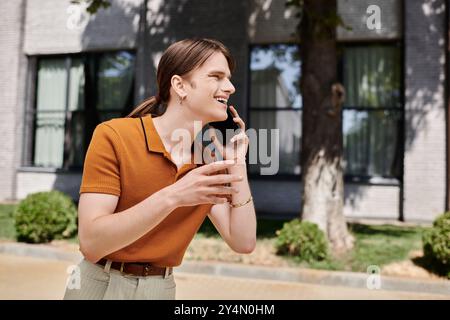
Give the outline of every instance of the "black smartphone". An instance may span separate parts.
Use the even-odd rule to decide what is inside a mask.
[[[209,123],[209,126],[219,131],[223,140],[221,144],[227,144],[234,134],[229,136],[227,140],[226,130],[229,129],[233,130],[233,132],[239,128],[238,124],[232,120],[234,117],[229,108],[229,106],[227,106],[227,115],[228,115],[227,119],[223,121],[213,122]]]

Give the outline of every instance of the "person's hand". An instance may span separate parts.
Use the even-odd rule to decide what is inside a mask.
[[[227,202],[227,197],[238,190],[225,184],[242,181],[243,177],[227,173],[215,174],[219,171],[224,171],[236,164],[234,160],[226,160],[224,161],[217,161],[192,170],[178,181],[164,189],[168,192],[168,196],[174,199],[176,207],[185,206],[193,206],[206,203],[217,204],[222,204]]]
[[[244,121],[241,119],[237,111],[233,106],[229,107],[233,115],[233,121],[237,123],[239,127],[239,133],[232,138],[228,144],[224,147],[222,143],[219,140],[216,135],[215,130],[210,130],[211,139],[220,155],[224,160],[235,160],[239,164],[245,164],[245,159],[248,149],[249,143],[249,139],[245,132],[246,129]],[[215,156],[218,157],[217,153]]]

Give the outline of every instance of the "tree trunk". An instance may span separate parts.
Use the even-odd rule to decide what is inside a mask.
[[[343,87],[335,84],[337,79],[336,25],[333,18],[337,16],[336,0],[304,0],[303,5],[303,14],[300,26],[300,32],[302,63],[301,89],[303,101],[303,117],[301,158],[302,178],[302,206],[301,219],[316,223],[326,234],[334,252],[339,253],[350,249],[353,245],[353,238],[348,231],[343,212],[343,179],[342,156],[343,151],[341,106],[343,99]]]
[[[140,8],[139,15],[139,24],[136,48],[137,46],[136,63],[136,76],[134,98],[134,104],[139,103],[151,95],[151,85],[152,81],[149,78],[149,73],[156,70],[147,70],[149,69],[144,67],[147,65],[146,61],[150,60],[151,55],[148,38],[149,40],[148,22],[147,18],[148,10],[148,0],[143,0]]]

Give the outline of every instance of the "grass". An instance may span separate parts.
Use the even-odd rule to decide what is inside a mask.
[[[427,228],[421,227],[407,227],[388,225],[373,225],[349,224],[350,232],[355,236],[355,245],[352,251],[343,256],[337,257],[331,257],[327,260],[308,263],[300,261],[293,257],[284,256],[284,258],[297,265],[316,269],[339,270],[344,270],[362,272],[366,272],[368,266],[373,265],[381,266],[397,261],[408,259],[409,253],[413,250],[420,250],[422,246],[421,238],[423,231]],[[275,232],[283,227],[286,220],[278,220],[258,219],[257,228],[257,239],[266,239],[275,238]],[[199,231],[200,237],[218,237],[220,236],[209,219],[206,219]]]
[[[15,230],[13,214],[16,205],[12,204],[0,204],[0,239],[5,240],[12,240],[16,238],[16,234]]]
[[[381,267],[392,262],[408,259],[409,253],[413,250],[420,250],[422,245],[421,240],[422,233],[426,229],[423,227],[405,227],[389,225],[372,225],[350,224],[349,227],[356,240],[354,249],[349,253],[344,256],[337,258],[329,258],[328,260],[310,263],[301,262],[291,257],[283,257],[297,265],[316,269],[343,270],[366,272],[368,265],[376,265]],[[16,240],[13,215],[15,205],[0,204],[0,239]],[[275,239],[275,232],[282,228],[286,220],[280,220],[258,219],[257,228],[257,239]],[[196,236],[206,238],[211,237],[216,238],[220,237],[214,226],[209,219],[205,219]],[[77,236],[67,240],[72,243],[78,243]]]
[[[276,230],[281,229],[286,221],[283,220],[259,219],[258,218],[257,227],[257,239],[265,239],[274,238]],[[219,234],[210,220],[211,219],[205,219],[198,232],[200,237],[220,237]]]
[[[344,263],[353,271],[361,271],[365,272],[369,265],[375,265],[382,266],[397,261],[408,259],[409,253],[413,250],[420,250],[422,246],[421,238],[425,227],[405,227],[386,225],[373,226],[357,224],[350,224],[350,231],[354,234],[356,241],[354,251],[344,258]]]
[[[309,267],[320,269],[341,270],[360,272],[366,272],[369,266],[375,265],[381,268],[385,265],[398,261],[407,260],[412,250],[420,250],[422,246],[421,237],[425,228],[421,227],[405,227],[389,225],[372,225],[350,224],[349,228],[355,239],[354,248],[346,254],[338,257],[330,257],[327,261],[315,262]]]

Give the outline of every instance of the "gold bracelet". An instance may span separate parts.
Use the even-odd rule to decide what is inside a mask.
[[[253,198],[251,195],[250,198],[246,201],[242,203],[236,204],[229,203],[231,204],[229,205],[233,208],[237,208],[243,206],[247,204],[253,200]]]

